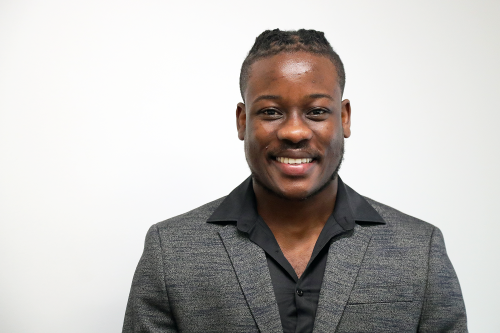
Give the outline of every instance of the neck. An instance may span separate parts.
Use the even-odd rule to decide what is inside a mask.
[[[338,176],[331,183],[320,192],[307,199],[299,201],[286,199],[278,196],[270,192],[254,181],[253,186],[257,202],[257,211],[277,238],[280,236],[292,239],[303,239],[311,237],[318,236],[334,208],[337,194],[338,182]]]

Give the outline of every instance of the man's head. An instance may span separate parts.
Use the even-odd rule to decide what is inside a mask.
[[[266,54],[257,52],[260,56],[247,57],[248,66],[243,65],[242,78],[242,93],[245,103],[239,103],[237,107],[237,125],[239,138],[245,141],[245,153],[254,181],[254,186],[259,186],[278,196],[291,200],[301,200],[309,198],[327,188],[335,177],[343,157],[344,137],[350,137],[350,105],[349,100],[342,101],[342,95],[344,78],[339,78],[339,72],[344,73],[343,68],[339,70],[337,63],[341,63],[337,55],[338,61],[333,61],[330,53],[320,53],[316,47],[313,51],[301,46],[300,33],[310,35],[311,31],[285,32],[276,31],[265,32],[257,38],[256,44],[262,45],[269,44],[268,51],[277,48],[282,51]],[[285,42],[276,46],[266,38],[270,34],[283,34]],[[322,33],[314,32],[314,36],[321,36],[331,50]],[[259,47],[254,45],[251,52]]]
[[[282,31],[278,29],[266,30],[257,37],[254,44],[242,65],[240,73],[240,92],[245,102],[244,92],[246,88],[250,73],[250,67],[257,60],[285,52],[294,52],[301,51],[326,56],[331,60],[335,67],[341,92],[343,94],[345,83],[345,73],[343,64],[339,56],[333,49],[328,41],[325,37],[323,32],[312,30],[301,29],[296,31]]]

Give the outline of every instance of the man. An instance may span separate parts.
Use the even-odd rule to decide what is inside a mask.
[[[261,33],[243,64],[239,81],[244,102],[237,105],[236,116],[239,139],[244,140],[246,158],[252,175],[226,197],[152,226],[147,235],[144,252],[135,274],[125,317],[124,332],[450,332],[467,332],[465,309],[456,275],[446,253],[441,232],[431,225],[360,195],[343,183],[337,173],[343,158],[344,139],[350,136],[350,101],[342,100],[345,78],[342,62],[320,31],[304,30],[287,32],[276,30]]]

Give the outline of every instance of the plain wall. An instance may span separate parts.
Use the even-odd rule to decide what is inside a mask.
[[[255,37],[265,29],[322,29],[346,65],[347,81],[344,97],[352,101],[352,136],[346,142],[345,160],[340,173],[346,183],[360,193],[436,225],[443,231],[449,255],[461,281],[471,332],[500,332],[500,319],[498,315],[500,231],[498,212],[500,120],[500,1],[260,1],[143,1],[81,0],[67,1],[1,0],[0,5],[0,327],[1,333],[120,332],[132,277],[142,251],[145,234],[150,225],[227,194],[249,175],[241,143],[237,138],[235,122],[236,103],[241,101],[238,85],[239,68]]]

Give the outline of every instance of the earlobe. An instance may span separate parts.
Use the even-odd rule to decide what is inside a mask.
[[[237,104],[236,114],[237,128],[238,134],[238,138],[243,141],[245,137],[246,123],[246,109],[245,104],[241,103]]]
[[[342,109],[341,113],[342,121],[342,125],[344,134],[344,138],[349,138],[351,134],[350,126],[351,124],[351,111],[350,100],[346,99],[342,101]]]

